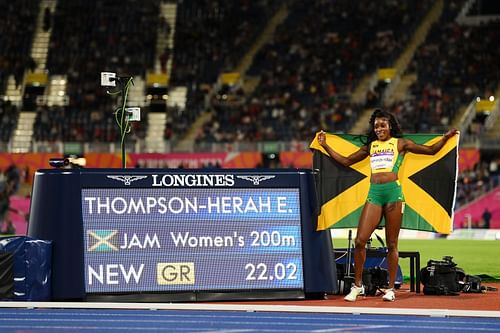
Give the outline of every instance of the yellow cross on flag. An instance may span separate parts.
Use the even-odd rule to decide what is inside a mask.
[[[447,141],[444,147],[436,155],[426,155],[407,153],[399,170],[398,177],[401,183],[405,200],[405,208],[402,224],[402,228],[449,234],[452,230],[452,224],[455,198],[458,167],[458,134]],[[369,190],[370,172],[369,157],[348,167],[343,166],[333,160],[317,142],[318,132],[309,147],[313,150],[313,169],[318,171],[316,186],[320,208],[318,219],[317,230],[324,230],[330,228],[357,228],[359,218]],[[341,155],[347,156],[356,151],[366,143],[366,137],[361,135],[339,134],[326,133],[326,139],[328,144]],[[440,135],[430,134],[412,134],[403,136],[419,144],[431,145],[442,137]],[[381,226],[385,225],[382,219]]]

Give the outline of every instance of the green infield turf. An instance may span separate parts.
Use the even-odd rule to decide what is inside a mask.
[[[421,268],[426,266],[429,259],[441,260],[444,256],[451,256],[456,264],[464,270],[466,274],[475,275],[486,275],[496,279],[500,279],[500,241],[466,240],[451,240],[445,239],[417,240],[401,239],[399,242],[399,251],[416,251],[420,252],[421,264]],[[400,265],[405,277],[409,277],[409,259],[400,259]],[[347,239],[334,239],[335,248],[343,248],[347,247]],[[374,241],[374,247],[379,246],[378,242]]]

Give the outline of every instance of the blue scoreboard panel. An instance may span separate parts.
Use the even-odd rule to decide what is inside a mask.
[[[315,199],[310,171],[298,170],[178,170],[134,169],[70,169],[66,170],[39,170],[35,177],[28,235],[32,237],[54,241],[53,275],[53,295],[55,299],[77,298],[136,299],[171,299],[187,300],[266,298],[304,298],[310,293],[336,291],[334,263],[331,253],[330,239],[326,234],[314,231]]]

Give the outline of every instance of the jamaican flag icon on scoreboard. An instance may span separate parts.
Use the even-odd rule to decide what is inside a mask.
[[[400,168],[398,176],[402,186],[406,204],[403,217],[402,228],[449,234],[452,230],[452,222],[455,198],[458,157],[458,134],[448,141],[442,149],[435,155],[426,155],[407,153]],[[310,147],[313,151],[313,168],[318,171],[316,183],[319,206],[317,230],[324,230],[330,228],[357,228],[359,218],[368,193],[370,172],[369,157],[346,168],[333,160],[317,142],[317,134]],[[331,134],[327,133],[326,138],[328,144],[341,155],[347,156],[354,152],[366,143],[366,137],[360,135],[340,134]],[[403,136],[419,144],[431,145],[440,139],[442,135],[426,134],[413,134]],[[383,220],[380,225],[385,225]]]

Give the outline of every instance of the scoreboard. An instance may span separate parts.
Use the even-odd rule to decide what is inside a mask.
[[[54,299],[177,300],[306,298],[309,293],[336,291],[335,269],[329,233],[315,231],[315,197],[312,176],[308,170],[200,169],[194,170],[132,169],[51,169],[38,171],[35,175],[28,235],[35,238],[52,240],[54,246],[52,293]]]

